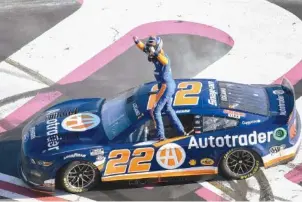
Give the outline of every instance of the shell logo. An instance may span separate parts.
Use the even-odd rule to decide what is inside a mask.
[[[62,126],[65,130],[72,131],[85,131],[93,128],[100,124],[100,118],[96,115],[89,113],[78,113],[80,114],[76,114],[69,116],[63,120],[62,125]]]
[[[186,154],[183,148],[177,144],[173,143],[168,143],[160,148],[157,152],[156,157],[156,159],[158,163],[162,168],[169,169],[174,169],[179,167],[184,163],[186,156]]]

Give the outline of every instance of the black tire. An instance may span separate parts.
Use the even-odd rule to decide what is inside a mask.
[[[99,171],[95,165],[89,162],[85,161],[74,161],[68,164],[61,170],[60,175],[58,180],[60,185],[59,186],[63,188],[66,191],[72,193],[80,193],[85,192],[92,189],[92,188],[96,186],[100,179],[100,175]],[[73,179],[78,179],[77,183],[76,184],[71,181]],[[92,178],[88,180],[88,176]],[[71,174],[73,173],[78,173],[76,174]],[[82,171],[79,170],[82,168]],[[87,183],[84,181],[88,181]],[[83,180],[80,179],[85,179]]]
[[[232,149],[226,153],[220,163],[220,170],[225,178],[235,180],[246,179],[253,176],[260,168],[260,162],[259,157],[255,152],[242,148],[235,148],[237,149]]]

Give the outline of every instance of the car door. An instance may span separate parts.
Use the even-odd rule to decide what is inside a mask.
[[[200,166],[208,166],[215,165],[219,160],[221,156],[226,150],[226,143],[224,137],[224,135],[232,131],[234,127],[238,126],[238,121],[239,120],[223,116],[201,115],[196,115],[194,122],[194,133],[191,137],[190,141],[188,141],[188,156],[193,159],[196,159],[196,164]]]

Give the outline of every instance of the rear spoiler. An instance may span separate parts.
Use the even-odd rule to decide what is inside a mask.
[[[285,77],[283,77],[281,84],[282,87],[286,87],[292,94],[294,97],[294,106],[295,104],[295,100],[296,100],[295,96],[295,92],[294,87],[290,81]]]
[[[296,99],[294,87],[292,84],[287,78],[283,77],[281,84],[283,90],[284,89],[285,91],[289,91],[293,97],[293,107],[291,112],[290,113],[288,121],[289,123],[293,117],[294,119],[296,115]]]
[[[290,81],[287,78],[283,77],[281,83],[282,84],[272,84],[271,87],[279,87],[279,90],[275,90],[271,91],[270,90],[267,92],[272,94],[270,95],[281,95],[285,93],[286,94],[291,98],[289,99],[291,103],[291,107],[288,112],[290,114],[292,114],[293,111],[295,111],[295,92],[294,87]],[[280,112],[275,108],[276,109],[271,109],[270,115],[275,116],[279,115]],[[268,88],[266,89],[271,89],[269,88]]]

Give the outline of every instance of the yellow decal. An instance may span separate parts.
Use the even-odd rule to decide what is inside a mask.
[[[104,176],[116,174],[136,173],[143,172],[147,172],[150,170],[151,166],[151,162],[153,158],[154,154],[154,149],[150,147],[146,147],[148,148],[139,148],[135,149],[132,153],[130,150],[126,149],[115,150],[111,151],[108,157],[108,163],[106,164],[106,168],[104,174]],[[130,159],[130,164],[129,162]]]
[[[196,160],[195,159],[191,159],[189,162],[189,165],[194,166],[196,165]]]
[[[202,87],[202,83],[197,81],[188,81],[186,82],[182,82],[178,84],[174,99],[173,106],[191,106],[198,105],[199,101],[199,94],[201,93]],[[158,87],[156,83],[151,89],[151,94],[149,97],[147,106],[147,110],[149,110],[153,108],[156,102],[156,98],[158,95],[154,93],[158,90]]]

